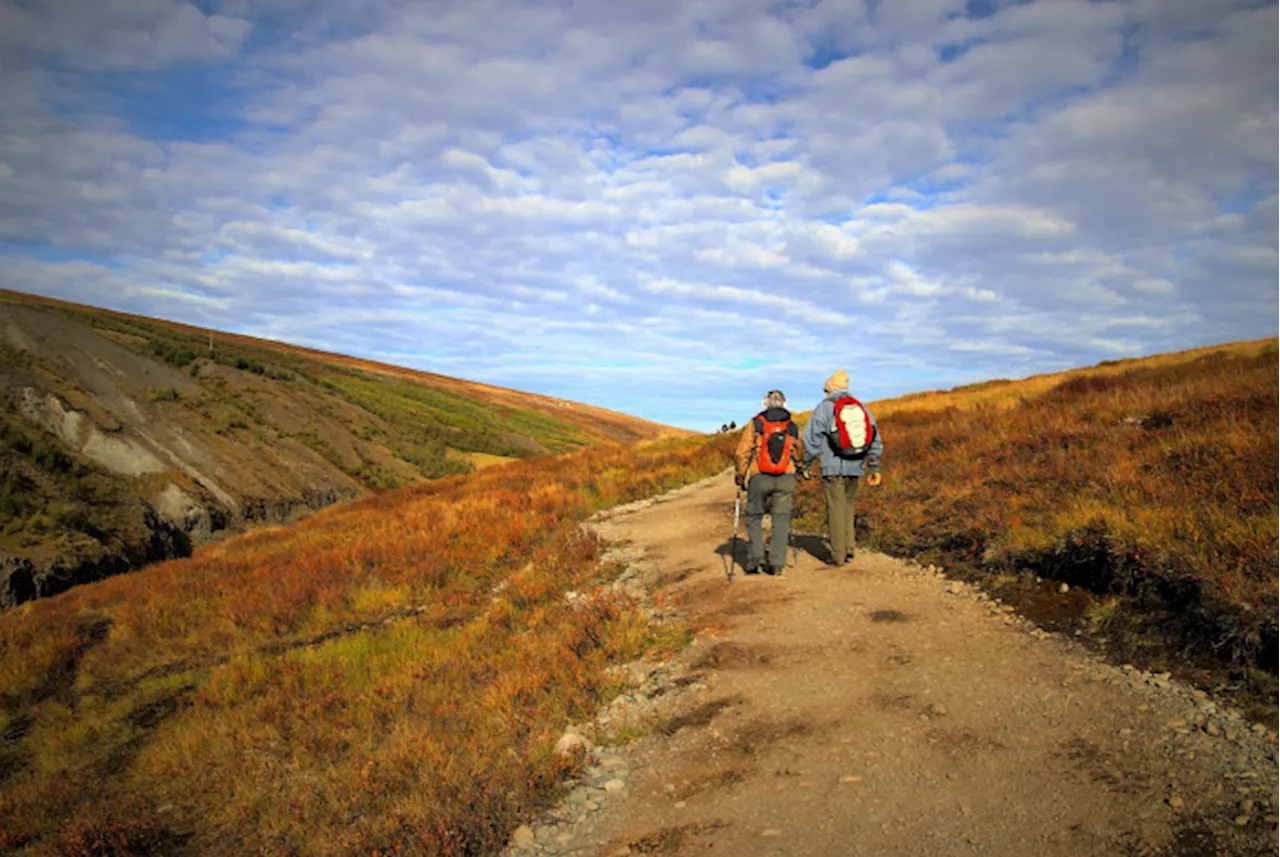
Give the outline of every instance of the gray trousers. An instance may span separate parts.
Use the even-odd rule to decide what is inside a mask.
[[[776,567],[785,567],[787,560],[788,539],[796,480],[795,474],[770,475],[758,473],[752,476],[747,487],[747,501],[745,513],[745,525],[749,540],[747,569],[765,563],[762,523],[767,503],[770,507],[772,534],[767,564]]]
[[[842,565],[853,553],[855,541],[854,532],[854,499],[859,486],[859,476],[823,476],[823,487],[826,502],[832,561],[836,565]]]

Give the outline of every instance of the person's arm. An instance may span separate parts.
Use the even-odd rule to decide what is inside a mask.
[[[865,463],[868,476],[868,485],[874,486],[879,484],[881,480],[880,468],[883,451],[882,437],[878,425],[872,416],[872,422],[875,427],[875,437],[868,452]]]
[[[755,453],[755,440],[754,421],[749,421],[743,428],[735,453],[735,482],[740,485],[744,484],[746,475],[749,470],[751,460]]]
[[[812,412],[804,430],[803,437],[805,461],[807,463],[818,457],[825,443],[830,421],[830,414],[826,413],[829,404],[829,400],[824,399]]]
[[[791,427],[796,430],[796,435],[791,447],[791,459],[797,474],[804,476],[808,462],[805,455],[805,451],[802,437],[797,424],[793,422]]]

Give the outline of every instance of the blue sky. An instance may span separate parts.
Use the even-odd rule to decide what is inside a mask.
[[[394,2],[390,0],[0,0],[0,286],[332,350],[595,404],[698,430],[751,416],[767,388],[782,388],[798,411],[813,406],[832,370],[849,370],[855,393],[871,399],[1277,333],[1277,6],[1212,0],[982,0],[730,0]]]

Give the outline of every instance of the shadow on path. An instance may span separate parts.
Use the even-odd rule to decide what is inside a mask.
[[[808,555],[824,564],[829,563],[831,555],[825,539],[818,535],[792,533],[790,541],[790,549],[788,553],[788,567],[794,567],[800,554]],[[728,576],[732,563],[734,575],[742,574],[749,557],[749,543],[744,534],[735,540],[731,538],[724,541],[715,548],[715,552],[721,561],[722,571]],[[767,554],[771,539],[766,535],[764,548]]]

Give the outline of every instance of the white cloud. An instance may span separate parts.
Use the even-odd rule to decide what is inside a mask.
[[[816,392],[833,367],[857,363],[866,396],[933,387],[1276,332],[1276,10],[1220,0],[1050,0],[994,5],[994,15],[969,17],[961,0],[867,4],[860,0],[609,3],[301,3],[289,0],[195,6],[166,0],[0,5],[0,49],[12,59],[0,96],[0,285],[368,354],[680,422],[693,413],[704,428],[738,417],[771,385]],[[787,355],[751,363],[744,331],[762,325],[787,344]]]
[[[250,33],[253,23],[242,17],[205,13],[192,3],[169,0],[50,0],[25,6],[6,4],[0,7],[0,49],[10,58],[34,63],[45,57],[70,67],[91,70],[150,69],[177,63],[200,62],[224,58],[234,53]]]

